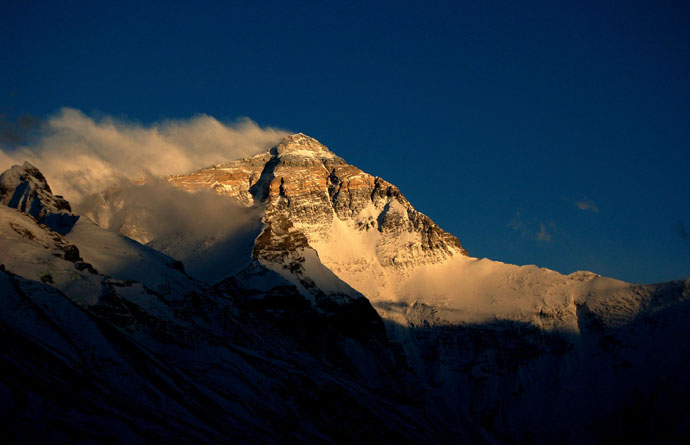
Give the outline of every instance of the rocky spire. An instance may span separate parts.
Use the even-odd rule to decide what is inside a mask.
[[[0,203],[16,209],[33,217],[39,222],[48,226],[59,233],[64,234],[69,232],[79,217],[71,213],[71,208],[68,202],[62,196],[53,194],[43,174],[28,161],[21,165],[15,165],[0,175]]]

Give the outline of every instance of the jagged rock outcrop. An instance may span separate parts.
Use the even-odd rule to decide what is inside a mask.
[[[34,217],[38,221],[50,227],[58,233],[65,234],[72,228],[78,217],[71,212],[70,204],[61,196],[53,194],[43,174],[29,162],[25,162],[22,166],[15,165],[0,175],[0,204],[15,208]]]
[[[335,240],[331,229],[334,219],[348,223],[360,231],[375,230],[385,235],[386,243],[378,251],[382,265],[402,267],[425,263],[436,263],[454,255],[468,255],[456,237],[442,230],[426,216],[416,211],[397,188],[383,179],[372,176],[347,163],[313,138],[299,133],[285,138],[267,153],[183,175],[171,176],[169,182],[189,190],[211,188],[245,205],[261,205],[265,207],[264,220],[270,233],[277,233],[269,226],[286,224],[280,219],[288,219],[296,231],[301,232],[311,245]],[[261,250],[256,254],[261,258]]]

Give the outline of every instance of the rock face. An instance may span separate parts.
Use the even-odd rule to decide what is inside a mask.
[[[71,207],[65,199],[58,195],[53,195],[51,190],[45,178],[39,170],[27,161],[22,166],[16,165],[0,175],[0,204],[15,208],[30,215],[40,222],[47,225],[57,232],[64,234],[68,232],[79,217],[71,213]]]
[[[354,223],[363,231],[373,229],[386,234],[391,238],[412,235],[407,248],[420,262],[436,262],[454,254],[468,255],[456,237],[442,230],[426,216],[416,211],[404,197],[398,188],[380,178],[372,176],[347,163],[315,139],[301,133],[285,137],[282,142],[267,153],[187,174],[169,177],[170,182],[190,190],[209,187],[245,205],[261,204],[266,207],[265,223],[271,224],[274,219],[287,218],[295,227],[299,227],[310,243],[331,236],[328,230],[334,218]],[[389,263],[396,262],[387,252],[381,251],[382,261]],[[365,219],[357,219],[366,208],[372,208]],[[401,259],[396,264],[404,266],[408,261]]]
[[[317,251],[321,263],[330,267],[325,247],[345,241],[333,229],[334,225],[346,225],[350,231],[361,234],[376,233],[375,251],[370,264],[376,271],[388,268],[402,269],[419,265],[440,263],[453,256],[468,255],[456,237],[442,230],[426,216],[415,210],[395,186],[380,178],[370,175],[347,163],[315,139],[299,133],[287,137],[266,153],[216,166],[185,175],[172,176],[168,180],[173,184],[191,191],[209,187],[245,206],[259,206],[263,208],[265,228],[258,238],[254,250],[255,258],[274,269],[304,276],[305,251]]]

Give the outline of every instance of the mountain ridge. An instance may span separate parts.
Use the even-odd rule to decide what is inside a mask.
[[[188,413],[174,418],[202,424],[216,442],[228,437],[272,440],[287,427],[280,417],[303,419],[291,439],[339,441],[345,423],[349,440],[376,436],[385,443],[411,440],[489,443],[508,441],[680,440],[690,436],[690,384],[681,377],[690,371],[690,347],[682,340],[690,336],[690,280],[640,286],[581,271],[568,275],[535,266],[517,266],[468,256],[458,239],[415,210],[394,185],[351,166],[313,138],[296,133],[265,153],[168,178],[170,185],[190,192],[209,190],[239,205],[228,209],[252,209],[250,224],[257,224],[251,249],[244,251],[246,266],[213,283],[191,278],[173,258],[120,235],[80,217],[64,236],[41,224],[23,207],[0,207],[0,260],[8,279],[3,296],[14,309],[22,298],[37,298],[49,313],[51,299],[67,299],[104,329],[126,343],[127,357],[115,359],[127,377],[164,394],[172,406],[185,406]],[[17,318],[14,310],[0,311],[0,329],[27,334],[38,321],[31,311]],[[28,340],[24,347],[12,350],[12,363],[33,363],[34,340]],[[106,405],[108,410],[145,429],[146,422],[125,408]],[[175,429],[154,415],[158,441]],[[189,389],[190,395],[161,383],[169,379]],[[241,393],[248,397],[249,410],[233,405]],[[69,260],[62,245],[74,245],[78,259]],[[108,354],[85,367],[107,367]],[[212,414],[200,406],[212,399],[219,412]],[[246,379],[256,374],[267,386],[259,388]],[[90,390],[68,383],[75,394],[92,394]],[[150,400],[132,398],[133,402],[154,410]],[[221,427],[224,417],[244,420]],[[75,355],[67,346],[54,345],[66,355]],[[116,388],[116,378],[98,384]],[[79,331],[61,330],[68,340]],[[46,392],[40,397],[63,406]],[[146,227],[134,227],[134,234],[147,232]],[[200,437],[190,428],[185,438]],[[130,431],[117,437],[141,437]],[[150,379],[154,368],[162,380]],[[314,402],[324,414],[309,408]],[[53,411],[40,418],[56,418]],[[116,204],[127,208],[126,198]],[[5,388],[16,384],[4,379]],[[165,243],[177,243],[174,235]]]

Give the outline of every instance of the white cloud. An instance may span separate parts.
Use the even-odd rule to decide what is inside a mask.
[[[75,109],[63,108],[39,127],[31,143],[11,149],[0,145],[0,171],[28,160],[41,170],[54,192],[67,198],[75,212],[95,221],[104,228],[127,235],[184,261],[189,272],[204,280],[214,281],[235,272],[249,261],[254,239],[261,227],[259,212],[254,208],[242,207],[210,190],[191,193],[174,187],[165,179],[168,175],[183,173],[262,152],[275,145],[288,133],[274,128],[262,128],[248,118],[232,124],[225,124],[205,114],[184,120],[170,120],[147,126],[107,117],[96,120]]]
[[[198,115],[189,119],[169,120],[147,126],[107,117],[96,120],[75,109],[64,108],[41,125],[34,143],[11,150],[0,147],[0,171],[28,160],[42,171],[55,193],[64,195],[70,201],[77,202],[86,196],[99,191],[119,181],[123,178],[158,177],[187,172],[214,164],[259,153],[276,144],[288,132],[272,128],[262,128],[247,118],[232,124],[225,124],[208,115]]]
[[[205,281],[212,282],[222,279],[246,266],[251,257],[253,242],[261,229],[261,215],[258,208],[241,206],[209,189],[190,192],[174,186],[166,180],[152,178],[141,184],[123,180],[103,193],[91,195],[74,206],[75,212],[96,222],[102,227],[125,235],[183,261],[188,273]]]
[[[575,204],[580,210],[585,211],[589,211],[595,213],[599,213],[599,210],[595,203],[587,199],[583,199],[585,200],[577,201]]]

